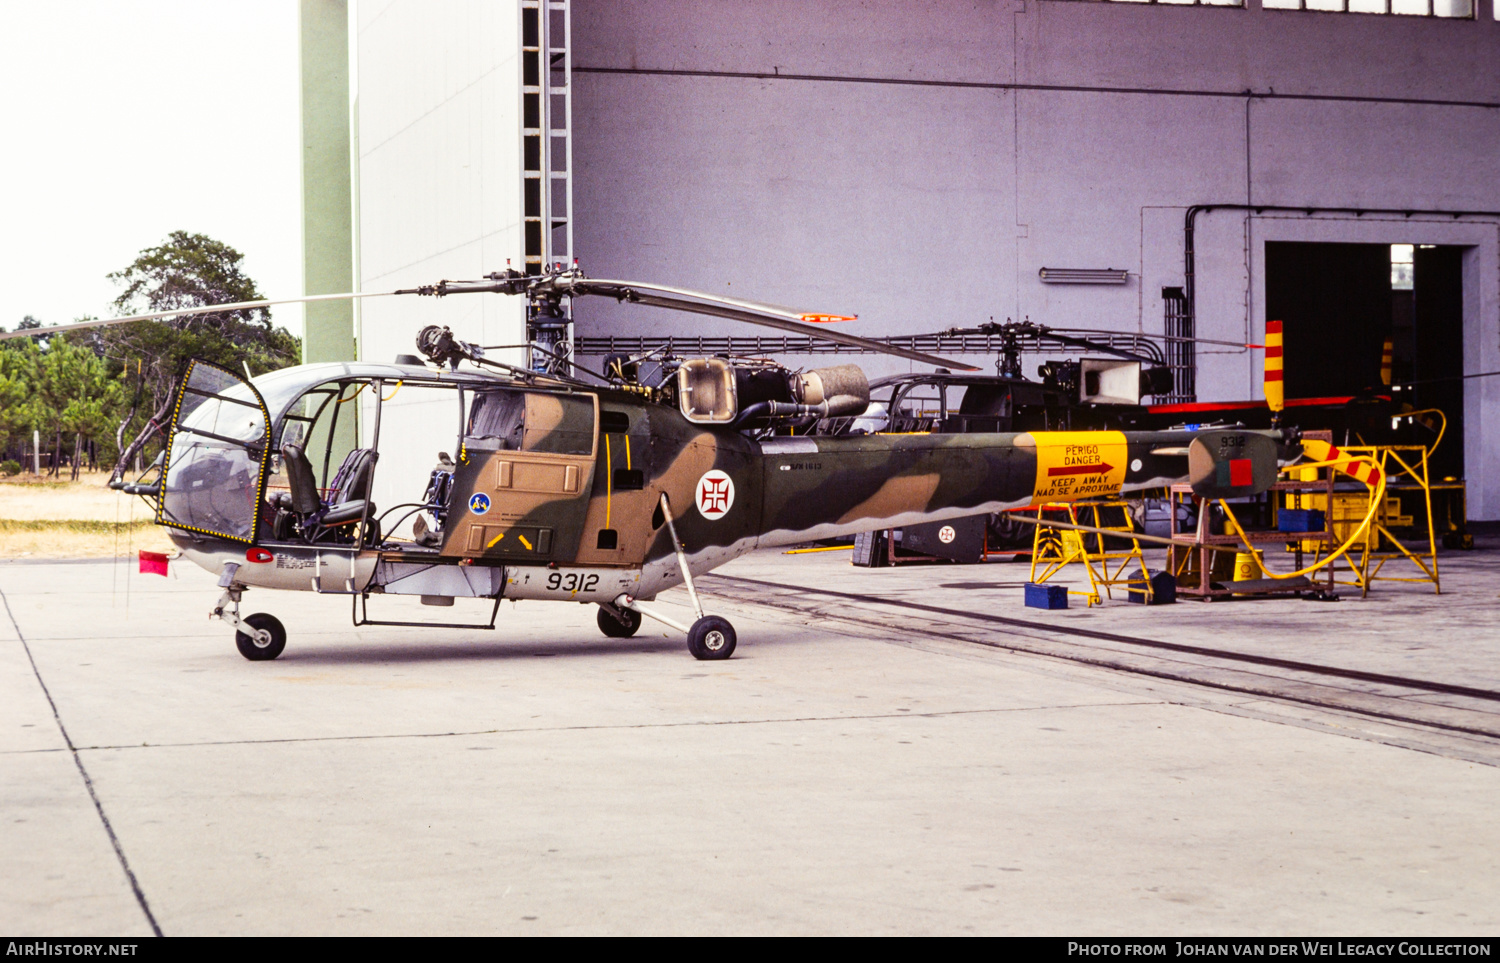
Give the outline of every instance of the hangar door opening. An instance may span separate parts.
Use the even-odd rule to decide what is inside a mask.
[[[1266,318],[1285,322],[1285,385],[1287,398],[1351,397],[1366,393],[1386,393],[1380,365],[1386,339],[1392,340],[1392,383],[1412,385],[1402,391],[1403,399],[1417,409],[1438,408],[1448,419],[1447,431],[1428,469],[1433,477],[1463,477],[1463,437],[1462,248],[1453,246],[1278,242],[1266,242]]]

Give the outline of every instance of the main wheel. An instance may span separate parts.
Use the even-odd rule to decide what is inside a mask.
[[[247,617],[243,620],[257,630],[266,630],[270,636],[270,642],[262,644],[254,637],[243,632],[236,632],[236,645],[240,653],[247,659],[253,661],[273,660],[281,654],[286,645],[286,631],[278,619],[268,613],[256,613]]]
[[[687,640],[690,653],[698,660],[720,660],[730,658],[735,648],[737,639],[732,625],[725,619],[715,616],[706,616],[696,621],[690,628]]]
[[[618,609],[624,620],[619,619],[610,611],[600,606],[597,613],[597,624],[604,635],[613,638],[630,638],[638,631],[642,623],[642,617],[639,613],[629,609]]]

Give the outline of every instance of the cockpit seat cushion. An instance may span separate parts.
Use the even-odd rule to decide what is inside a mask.
[[[331,526],[359,521],[365,514],[367,503],[371,515],[375,515],[375,507],[364,499],[356,499],[332,506],[322,513],[319,519],[320,525]]]
[[[329,499],[330,506],[338,506],[348,501],[368,498],[373,479],[373,473],[379,454],[373,449],[354,449],[347,456],[335,475]]]
[[[365,516],[367,505],[370,516],[375,514],[375,506],[368,502],[378,452],[372,449],[354,449],[345,459],[335,476],[327,507],[317,517],[317,521],[324,526],[334,526],[356,521]]]
[[[266,499],[273,507],[286,510],[307,518],[308,522],[327,527],[355,522],[366,516],[375,514],[375,507],[368,499],[378,454],[374,449],[355,449],[349,453],[336,474],[326,504],[321,498],[313,469],[302,448],[292,443],[280,447],[289,490],[271,493]]]

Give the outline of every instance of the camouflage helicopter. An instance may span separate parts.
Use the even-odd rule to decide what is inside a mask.
[[[275,659],[286,646],[286,630],[274,615],[238,613],[242,596],[253,587],[351,595],[356,625],[435,625],[369,619],[370,596],[415,595],[429,605],[451,605],[456,597],[494,600],[488,624],[439,626],[492,628],[503,598],[596,604],[598,629],[611,638],[630,637],[647,617],[685,634],[690,654],[699,659],[728,659],[738,642],[730,621],[705,612],[693,578],[754,549],[1188,481],[1203,498],[1261,493],[1275,482],[1284,433],[1243,430],[944,432],[787,435],[784,427],[864,412],[870,404],[870,382],[854,364],[795,371],[769,360],[716,357],[673,359],[658,384],[642,383],[638,358],[617,358],[590,383],[564,365],[547,374],[495,361],[445,328],[427,326],[416,340],[426,360],[405,354],[391,363],[312,363],[249,378],[204,362],[192,362],[178,384],[163,454],[142,479],[113,486],[148,498],[182,556],[218,576],[222,594],[211,613],[235,628],[238,651],[252,661]],[[974,370],[970,365],[813,325],[836,318],[653,284],[588,278],[575,268],[529,276],[508,269],[471,282],[448,282],[391,293],[436,296],[483,292],[525,297],[533,314],[558,316],[563,299],[593,295],[779,328],[947,368]],[[402,386],[446,393],[454,453],[381,450],[381,415]],[[403,461],[434,459],[426,484],[403,502],[378,508],[370,496],[382,454]],[[687,625],[648,603],[678,583],[686,586],[695,618]],[[339,420],[364,390],[363,439],[345,453],[339,449]],[[199,309],[216,311],[281,302],[256,302]]]

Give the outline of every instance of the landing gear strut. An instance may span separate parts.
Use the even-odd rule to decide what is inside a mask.
[[[210,618],[217,617],[236,629],[236,646],[244,658],[253,661],[273,660],[283,652],[286,642],[286,631],[278,619],[266,613],[256,613],[244,618],[239,616],[239,605],[245,586],[233,580],[240,565],[232,562],[226,565],[218,584],[224,591],[210,614]]]
[[[613,608],[636,614],[637,628],[640,616],[645,616],[686,634],[689,652],[698,660],[721,660],[730,658],[736,646],[737,638],[732,625],[722,617],[705,615],[690,571],[686,554],[675,530],[675,524],[666,495],[662,493],[660,504],[697,620],[690,626],[686,626],[660,613],[643,607],[626,593],[613,599]],[[607,635],[613,635],[605,622],[615,618],[602,606],[598,622]]]

